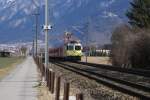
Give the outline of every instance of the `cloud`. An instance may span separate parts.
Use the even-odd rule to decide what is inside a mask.
[[[10,26],[13,26],[15,28],[26,22],[26,18],[20,18],[22,19],[15,20],[11,22],[10,21]]]
[[[5,21],[6,17],[7,16],[2,16],[1,18],[0,16],[0,21]]]
[[[57,18],[59,17],[59,12],[54,12],[53,15],[56,19]]]
[[[72,3],[72,0],[67,0],[66,3]]]
[[[118,15],[112,12],[109,12],[105,11],[104,10],[103,15],[102,17],[106,18],[111,17],[118,17]]]
[[[107,1],[101,2],[100,6],[103,7],[108,7],[116,1],[117,0],[111,0]]]

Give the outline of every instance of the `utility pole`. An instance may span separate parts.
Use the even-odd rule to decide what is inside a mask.
[[[87,34],[86,33],[86,62],[87,64],[88,57],[87,56],[89,56],[89,50],[87,49],[89,49],[88,45],[89,41],[88,42],[89,38],[89,18],[88,21],[85,26]]]
[[[35,17],[35,57],[37,57],[38,47],[38,18],[39,14],[38,11],[34,14],[33,14]]]
[[[49,17],[48,15],[49,15],[48,9],[49,11],[48,2],[49,4],[48,0],[45,0],[45,23],[44,27],[45,33],[45,78],[46,76],[46,68],[48,68],[49,61],[49,57],[48,52],[49,54],[48,49],[48,31],[52,28],[49,24],[49,19],[48,21]],[[52,70],[52,69],[51,68],[51,70]]]
[[[33,50],[32,48],[33,52],[32,50],[33,56],[34,57],[35,57],[34,52],[34,38],[33,40]]]

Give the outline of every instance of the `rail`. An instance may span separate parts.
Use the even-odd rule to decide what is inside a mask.
[[[57,62],[53,63],[56,64],[56,65],[68,70],[69,70],[82,75],[88,77],[88,78],[93,79],[98,82],[102,83],[118,90],[122,92],[127,93],[131,95],[136,96],[142,99],[150,99],[150,88],[146,86],[144,86],[134,83],[119,79],[120,78],[117,78],[105,75],[95,72],[79,68],[79,67],[71,65],[64,64],[64,63]]]
[[[80,64],[94,67],[99,68],[106,69],[110,70],[115,71],[126,73],[133,74],[146,77],[150,78],[150,70],[146,70],[131,68],[122,68],[109,65],[96,64],[92,63],[80,62],[74,62],[72,63],[76,63]]]

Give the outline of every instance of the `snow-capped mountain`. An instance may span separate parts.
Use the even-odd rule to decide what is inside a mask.
[[[88,23],[89,28],[88,26],[89,37],[91,37],[91,41],[101,42],[102,43],[109,42],[109,37],[110,39],[112,29],[119,24],[124,22],[127,21],[127,20],[124,14],[128,8],[129,6],[129,0],[49,0],[50,10],[50,19],[52,26],[53,24],[53,29],[50,33],[50,35],[54,36],[56,35],[63,34],[64,31],[71,31],[81,39],[83,39],[83,34],[79,33],[78,29],[86,34],[87,28],[85,28],[86,24]],[[41,26],[44,24],[44,0],[0,0],[0,42],[11,41],[30,41],[33,39],[34,35],[34,30],[33,32],[35,20],[33,14],[37,11],[37,7],[40,14],[39,18],[40,22],[39,31],[42,32]],[[42,35],[40,32],[40,37],[42,37]]]

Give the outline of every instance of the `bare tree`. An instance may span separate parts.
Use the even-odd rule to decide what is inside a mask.
[[[111,60],[113,65],[125,67],[130,67],[128,66],[137,67],[148,67],[150,64],[150,33],[149,35],[150,31],[148,30],[139,29],[135,28],[130,28],[129,26],[125,25],[121,25],[121,26],[116,28],[113,33],[112,36],[112,45]]]
[[[27,47],[23,46],[22,46],[20,50],[21,51],[21,55],[24,56],[25,56],[27,51]]]

